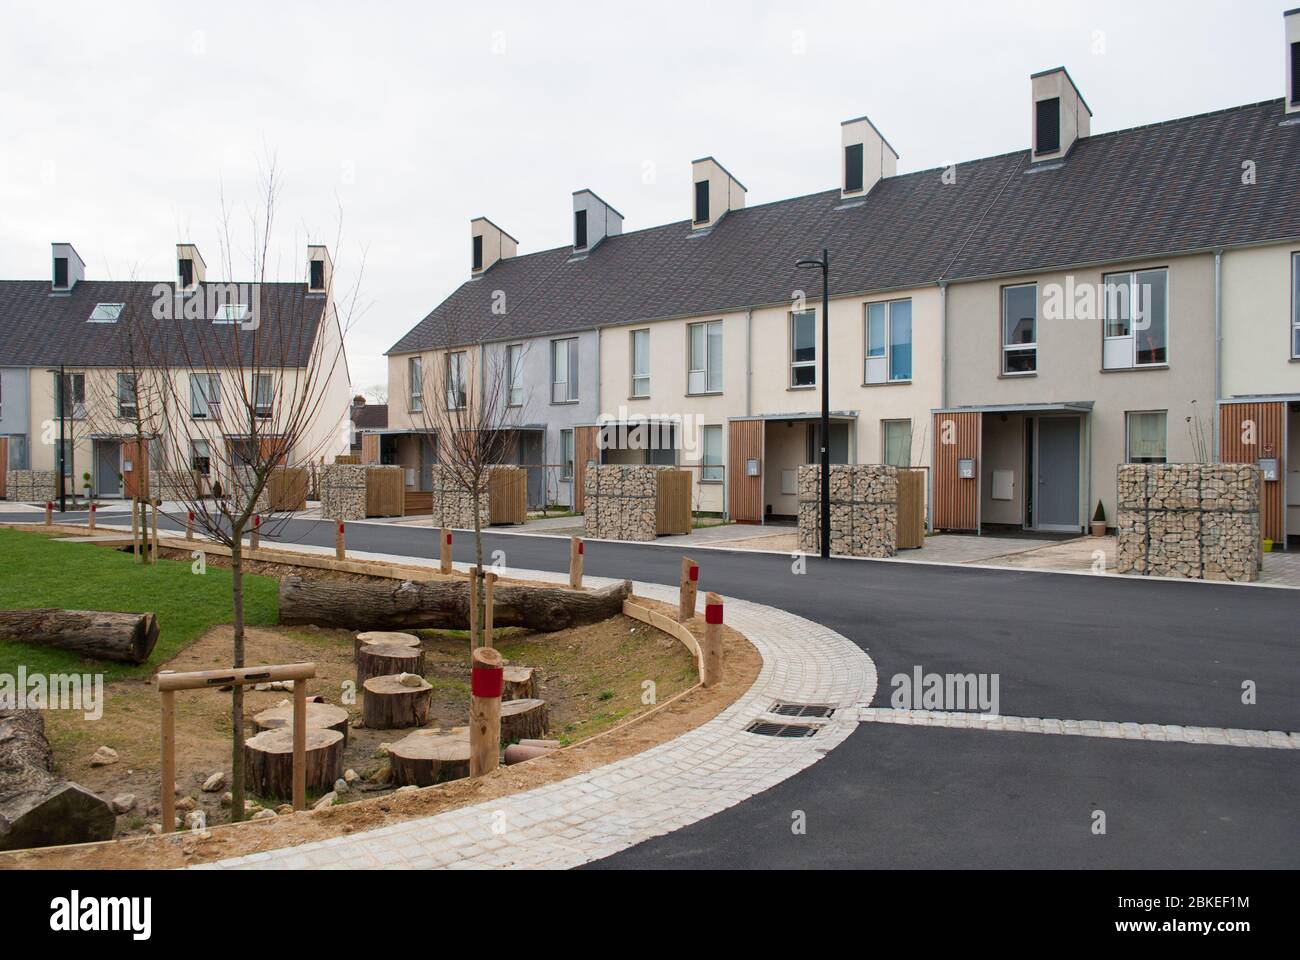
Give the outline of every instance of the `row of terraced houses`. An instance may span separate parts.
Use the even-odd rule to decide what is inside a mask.
[[[588,463],[676,463],[693,471],[697,507],[752,524],[794,516],[797,467],[815,459],[820,440],[820,278],[795,266],[798,259],[830,251],[831,462],[896,464],[929,470],[929,519],[934,529],[975,530],[996,526],[1054,531],[1082,531],[1099,501],[1113,522],[1118,463],[1220,459],[1264,464],[1264,536],[1300,536],[1300,9],[1285,14],[1286,97],[1094,136],[1092,109],[1064,67],[1032,76],[1028,150],[899,175],[897,150],[865,116],[842,124],[842,183],[826,192],[750,207],[740,178],[710,156],[693,162],[687,220],[625,233],[621,213],[590,190],[573,193],[573,243],[522,255],[515,238],[486,217],[471,221],[470,278],[389,350],[389,424],[366,437],[367,459],[406,465],[411,487],[426,483],[436,441],[422,426],[424,404],[447,402],[445,385],[463,378],[452,401],[489,383],[465,371],[505,370],[492,384],[513,404],[514,463],[556,465],[532,480],[531,498],[583,507],[582,479]],[[628,442],[639,423],[661,444]]]

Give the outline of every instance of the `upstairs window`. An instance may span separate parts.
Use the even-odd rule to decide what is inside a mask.
[[[68,285],[68,259],[65,257],[56,257],[54,261],[53,286],[57,288],[66,288]]]
[[[576,337],[551,341],[552,360],[551,367],[552,403],[575,403],[579,398],[578,341]]]
[[[117,405],[118,409],[117,416],[122,419],[135,419],[138,411],[136,391],[136,379],[134,375],[127,373],[117,373]]]
[[[423,385],[422,358],[418,356],[408,358],[408,411],[415,413],[422,412],[422,389]]]
[[[587,248],[587,210],[579,210],[575,212],[575,240],[574,247],[579,250]]]
[[[259,373],[254,376],[254,417],[261,419],[268,419],[272,417],[274,390],[273,374],[268,373]]]
[[[218,419],[220,414],[220,377],[214,373],[194,373],[189,375],[191,418],[196,419]]]
[[[458,410],[467,408],[467,357],[465,352],[460,351],[447,354],[447,406],[449,410]]]
[[[705,180],[695,182],[695,199],[694,222],[697,224],[709,222],[709,182]]]
[[[183,289],[188,289],[193,286],[194,279],[193,266],[193,260],[190,258],[180,258],[178,261],[178,273],[180,284]]]
[[[483,265],[483,239],[481,235],[472,237],[472,268],[475,272],[481,270]]]
[[[849,193],[863,190],[863,144],[859,143],[844,147],[845,178],[844,183],[844,192]]]
[[[516,407],[522,406],[524,394],[523,344],[516,343],[507,346],[507,406]]]
[[[249,309],[247,304],[237,303],[224,303],[219,305],[213,319],[213,324],[232,324],[241,323],[249,318]]]
[[[723,388],[722,367],[722,321],[703,322],[688,325],[688,394],[721,393]]]
[[[1300,252],[1292,255],[1292,288],[1291,307],[1292,313],[1291,322],[1292,358],[1300,359]]]
[[[118,320],[124,307],[123,303],[98,303],[93,310],[87,321],[93,323],[113,323]]]
[[[864,383],[875,384],[910,381],[912,374],[912,300],[905,300],[867,304],[865,326],[866,353]]]
[[[816,311],[809,310],[790,314],[790,343],[791,357],[790,388],[814,387],[817,382],[817,338]]]
[[[650,360],[649,353],[650,329],[645,329],[631,331],[632,366],[631,393],[632,398],[645,398],[650,396]]]
[[[59,400],[56,406],[56,416],[77,419],[82,419],[86,416],[85,403],[85,373],[64,373],[61,387],[58,391]],[[57,390],[59,377],[56,372],[55,378]]]
[[[1293,105],[1300,104],[1300,41],[1290,44],[1291,85],[1290,101]]]
[[[325,285],[324,276],[324,261],[320,260],[312,260],[310,263],[309,288],[312,290],[323,290]]]
[[[1037,283],[1003,288],[1002,333],[1002,374],[1008,376],[1031,374],[1036,372],[1037,346],[1036,334],[1037,322]]]
[[[1051,98],[1036,102],[1036,131],[1035,154],[1051,154],[1060,150],[1060,98]]]
[[[1103,275],[1103,369],[1110,370],[1168,364],[1168,272],[1164,269]]]

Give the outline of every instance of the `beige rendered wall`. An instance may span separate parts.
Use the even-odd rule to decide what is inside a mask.
[[[1292,256],[1300,251],[1300,242],[1292,244],[1225,251],[1222,262],[1223,318],[1222,390],[1225,398],[1266,394],[1300,394],[1300,361],[1291,360],[1291,338],[1293,283]]]
[[[421,430],[437,423],[437,415],[433,410],[432,404],[445,404],[446,350],[430,350],[408,354],[392,355],[388,357],[389,374],[388,378],[389,392],[388,426],[390,430]],[[422,382],[424,414],[412,412],[409,408],[409,358],[418,355],[422,360]],[[465,352],[467,356],[467,393],[470,398],[478,397],[481,373],[478,346],[462,347],[450,352]],[[541,390],[548,386],[542,383]]]

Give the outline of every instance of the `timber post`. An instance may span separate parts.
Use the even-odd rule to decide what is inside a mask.
[[[342,520],[337,523],[336,538],[336,559],[342,562],[345,558],[346,553],[345,542],[345,524]]]
[[[581,589],[583,585],[583,574],[585,545],[583,539],[575,536],[571,537],[570,548],[570,589]]]
[[[501,696],[503,691],[503,661],[500,653],[491,647],[481,647],[474,650],[472,656],[470,722],[470,752],[469,777],[478,777],[490,772],[499,766]]]
[[[684,622],[693,618],[696,613],[696,602],[698,589],[699,565],[688,557],[682,556],[681,569],[678,620]]]
[[[450,529],[444,527],[440,529],[440,572],[445,575],[450,575],[453,571],[452,558],[452,533]]]
[[[705,602],[706,626],[703,641],[700,645],[700,673],[702,685],[707,688],[721,683],[723,676],[723,655],[721,630],[724,619],[724,609],[722,600],[716,593],[708,593]]]

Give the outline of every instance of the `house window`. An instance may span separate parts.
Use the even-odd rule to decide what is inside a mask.
[[[698,224],[709,222],[709,183],[706,179],[695,183],[695,199],[694,222]]]
[[[28,462],[27,439],[26,435],[8,435],[8,461],[7,470],[24,470],[29,469]]]
[[[844,184],[844,192],[849,193],[861,191],[864,185],[863,176],[863,143],[849,145],[844,148],[845,177]]]
[[[115,323],[118,319],[125,304],[120,303],[97,303],[87,321],[94,323]]]
[[[523,405],[523,344],[510,344],[507,348],[507,401],[509,406],[516,407]]]
[[[188,289],[193,286],[193,260],[190,258],[180,258],[178,261],[178,271],[181,288]]]
[[[462,351],[447,354],[447,406],[449,410],[456,410],[463,409],[467,406],[466,353]]]
[[[561,479],[567,481],[572,480],[574,473],[574,431],[570,429],[562,429],[560,433],[561,457]]]
[[[274,391],[273,375],[268,373],[257,373],[254,378],[254,417],[261,419],[269,419],[272,415]]]
[[[1127,453],[1127,462],[1132,463],[1153,463],[1162,464],[1167,462],[1167,413],[1163,411],[1126,413]]]
[[[1002,371],[1003,375],[1018,375],[1036,372],[1037,284],[1028,284],[1003,288],[1002,335],[1003,352]]]
[[[408,358],[407,378],[408,382],[408,412],[417,413],[422,412],[422,389],[423,385],[422,364],[422,358],[418,356]]]
[[[650,329],[642,329],[631,331],[632,371],[631,396],[635,398],[645,398],[650,396],[650,359],[649,355]]]
[[[577,337],[551,341],[552,365],[551,363],[552,403],[571,403],[579,400],[578,341]]]
[[[1060,98],[1051,98],[1036,102],[1036,141],[1035,154],[1048,154],[1056,152],[1060,149]]]
[[[883,421],[883,451],[885,464],[901,468],[911,467],[912,442],[913,438],[911,419]]]
[[[323,290],[325,285],[324,276],[324,261],[320,260],[312,260],[310,263],[310,269],[309,286],[311,290]]]
[[[865,334],[866,352],[864,383],[871,384],[910,381],[912,373],[912,303],[910,299],[888,302],[866,304]]]
[[[702,427],[703,457],[702,482],[719,482],[723,481],[722,434],[723,429],[721,425],[706,425]]]
[[[1166,364],[1168,360],[1168,271],[1163,269],[1103,275],[1103,368],[1109,370]]]
[[[249,309],[246,304],[238,303],[224,303],[219,305],[212,321],[215,324],[232,324],[241,323],[249,318]]]
[[[211,473],[211,451],[209,442],[205,440],[192,440],[190,446],[190,459],[191,469],[204,477],[209,477]]]
[[[59,401],[56,405],[56,416],[77,419],[82,419],[86,416],[85,403],[85,373],[65,373],[63,377],[62,388],[59,392]],[[58,379],[58,373],[55,377],[57,385]]]
[[[126,373],[118,373],[116,397],[118,410],[116,415],[121,419],[134,419],[137,415],[136,379],[134,375]]]
[[[816,312],[809,310],[790,314],[790,339],[791,361],[790,384],[791,388],[814,387],[817,381]]]
[[[722,321],[705,322],[688,325],[688,394],[718,393],[722,392]]]
[[[1291,87],[1290,101],[1292,105],[1300,104],[1300,42],[1294,42],[1290,45]]]
[[[191,416],[194,419],[218,419],[220,414],[220,379],[218,374],[210,373],[195,373],[189,375]]]
[[[575,212],[575,248],[580,250],[586,248],[587,244],[587,210],[579,210]]]
[[[475,272],[481,270],[483,265],[483,237],[481,235],[472,237],[472,268]]]
[[[1292,258],[1293,279],[1292,304],[1292,357],[1300,360],[1300,253],[1295,253]]]
[[[57,288],[66,288],[68,285],[68,259],[65,257],[58,257],[54,259],[54,280],[53,285]]]

